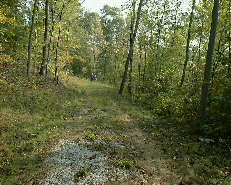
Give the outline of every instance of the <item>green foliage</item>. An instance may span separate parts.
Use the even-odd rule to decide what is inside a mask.
[[[89,170],[86,168],[84,168],[76,172],[75,176],[73,176],[77,179],[80,178],[85,177],[89,174]]]
[[[78,91],[68,89],[64,84],[56,86],[52,80],[38,79],[34,77],[29,81],[25,75],[23,69],[18,62],[13,65],[8,64],[8,68],[1,68],[1,81],[2,85],[1,94],[1,115],[0,120],[1,148],[1,157],[0,161],[2,165],[0,169],[2,173],[0,184],[4,184],[9,185],[17,183],[20,184],[28,184],[28,181],[33,177],[38,176],[40,166],[44,156],[47,155],[49,147],[49,143],[54,141],[57,136],[57,129],[62,126],[63,120],[67,117],[71,117],[81,102],[77,99],[80,95]],[[70,98],[67,102],[66,95]]]
[[[80,99],[84,97],[97,114],[89,116],[88,125],[108,127],[107,121],[125,142],[127,137],[123,133],[129,126],[130,114],[141,120],[145,120],[153,114],[174,122],[181,128],[187,128],[190,134],[197,122],[204,65],[211,19],[211,2],[204,1],[197,4],[191,31],[191,37],[189,63],[187,67],[185,83],[180,89],[179,87],[185,56],[185,49],[188,26],[189,13],[180,10],[180,2],[166,1],[147,2],[147,7],[143,9],[141,25],[138,32],[136,45],[134,49],[132,74],[128,80],[133,89],[132,94],[126,94],[134,103],[151,110],[151,113],[146,110],[142,112],[125,103],[123,98],[115,94],[116,90],[107,84],[91,83],[83,79],[79,80],[82,89],[69,87],[64,83],[55,86],[49,78],[45,79],[34,76],[28,81],[24,76],[27,45],[32,7],[23,0],[2,0],[0,4],[0,50],[1,77],[0,82],[3,87],[1,91],[2,106],[0,131],[3,142],[1,151],[3,165],[0,170],[4,173],[3,184],[26,183],[26,179],[36,175],[36,169],[41,161],[41,156],[45,155],[48,144],[58,137],[58,128],[69,126],[64,124],[63,120],[70,120],[76,113],[79,106],[86,103]],[[50,12],[53,16],[50,32],[49,71],[54,73],[55,67],[56,48],[57,49],[60,69],[71,70],[75,76],[90,78],[91,72],[96,72],[100,80],[108,81],[118,87],[122,76],[128,47],[130,24],[130,6],[124,7],[129,12],[126,19],[118,8],[106,6],[102,9],[102,14],[82,11],[79,2],[74,0],[66,1],[51,1],[54,10]],[[213,69],[212,80],[206,125],[203,126],[204,133],[212,137],[230,139],[231,105],[231,96],[230,73],[231,68],[230,57],[230,1],[221,1],[220,22],[218,27]],[[34,73],[40,65],[42,53],[44,26],[44,8],[41,3],[37,8],[37,15],[33,40],[33,49],[32,56]],[[198,176],[205,176],[213,160],[200,161],[199,157],[195,159],[198,163],[194,165],[190,163],[189,173],[193,176],[192,166]],[[91,130],[83,133],[86,137],[94,142],[99,136]],[[116,163],[121,167],[130,168],[131,164],[125,160],[120,160]],[[208,174],[213,176],[212,183],[220,175],[216,169]],[[203,156],[206,154],[193,147],[192,152]],[[127,157],[131,154],[127,151],[121,149],[120,153]],[[87,170],[83,169],[77,176],[83,176]],[[148,119],[144,126],[149,126],[153,123]],[[70,79],[68,83],[73,85],[76,78]],[[117,105],[115,99],[120,100],[120,105]],[[123,110],[128,114],[120,114]],[[114,139],[114,135],[106,139]],[[97,148],[105,150],[101,145]],[[204,161],[204,167],[200,167]],[[19,60],[12,60],[19,57]]]
[[[86,132],[85,135],[86,135],[86,139],[90,140],[91,141],[96,141],[97,140],[97,136],[95,134],[88,132]]]
[[[19,3],[24,3],[17,0],[16,0],[11,3],[11,1],[4,1],[0,3],[1,8],[0,11],[0,28],[1,26],[0,35],[1,45],[3,50],[0,51],[5,53],[3,54],[9,55],[14,58],[18,58],[23,59],[25,56],[25,54],[27,39],[25,38],[27,34],[27,26],[25,23],[25,19],[28,14],[27,9],[26,7]]]
[[[120,161],[116,161],[116,163],[119,167],[127,169],[130,169],[131,167],[131,162],[122,160],[118,160]]]
[[[231,111],[231,87],[229,82],[226,87],[223,93],[221,94],[216,94],[216,95],[212,97],[212,101],[210,106],[209,107],[208,117],[209,121],[206,126],[206,130],[208,133],[209,134],[214,135],[217,137],[231,138],[230,137],[231,133],[230,129],[231,117],[230,113]]]
[[[84,138],[91,140],[95,144],[88,146],[93,150],[99,150],[109,156],[115,166],[131,170],[141,167],[143,174],[150,168],[150,172],[155,174],[149,177],[164,177],[158,172],[153,172],[153,166],[157,166],[161,169],[177,170],[178,175],[184,176],[188,183],[198,184],[200,182],[208,184],[222,182],[229,184],[230,178],[231,177],[227,176],[230,164],[226,142],[218,144],[212,143],[205,143],[198,141],[198,136],[190,134],[181,124],[182,120],[174,120],[171,112],[171,118],[158,117],[154,112],[132,105],[122,97],[118,95],[117,91],[110,85],[69,76],[62,76],[61,82],[57,85],[50,79],[39,79],[35,76],[32,76],[30,81],[25,77],[21,67],[17,63],[13,66],[8,67],[15,70],[5,70],[1,69],[1,82],[3,85],[1,96],[2,101],[0,126],[2,143],[1,144],[1,164],[2,178],[0,182],[5,185],[18,184],[29,184],[38,183],[37,179],[44,179],[44,173],[47,169],[42,163],[45,157],[49,155],[50,149],[59,139],[69,139],[75,141]],[[188,105],[187,110],[194,104],[194,96],[190,102],[176,101],[175,94],[167,94],[162,94],[162,105],[166,106],[172,103],[176,107],[167,108],[161,111],[177,109],[187,111],[180,106]],[[80,178],[88,176],[89,172],[88,168],[83,168],[77,171],[75,175],[76,181]],[[176,96],[187,97],[188,94]],[[82,113],[82,109],[89,110]],[[166,160],[169,165],[166,169]],[[191,123],[185,122],[185,126]],[[189,130],[193,129],[190,124]],[[186,88],[182,90],[188,92]],[[181,116],[186,114],[181,112]],[[104,142],[94,142],[96,141],[106,141]]]

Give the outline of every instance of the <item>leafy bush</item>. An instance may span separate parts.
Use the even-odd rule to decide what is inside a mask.
[[[212,134],[217,135],[224,137],[229,137],[231,134],[230,126],[231,120],[231,85],[228,85],[225,89],[222,94],[218,94],[212,98],[211,107],[210,105],[208,113],[209,119],[210,124],[209,122],[210,127],[208,130],[208,132]]]

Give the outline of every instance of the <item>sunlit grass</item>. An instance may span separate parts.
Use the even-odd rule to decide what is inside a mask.
[[[29,82],[25,79],[21,78],[22,81],[16,81],[13,86],[10,82],[5,84],[1,92],[1,101],[2,99],[0,128],[1,130],[1,149],[0,151],[1,157],[0,161],[1,165],[0,169],[2,176],[0,182],[0,184],[8,185],[17,184],[28,184],[32,177],[35,178],[39,175],[43,174],[40,167],[44,155],[45,157],[49,152],[50,145],[58,138],[59,129],[63,127],[63,120],[67,117],[71,117],[81,104],[81,90],[74,89],[70,89],[63,84],[57,85],[51,81]]]
[[[205,177],[208,182],[217,182],[216,179],[224,177],[229,180],[225,172],[225,166],[217,167],[217,159],[220,165],[226,163],[218,156],[214,157],[218,152],[215,146],[211,146],[191,140],[189,136],[180,135],[170,120],[161,120],[151,112],[140,107],[131,104],[118,94],[116,89],[109,85],[99,82],[92,82],[86,79],[82,79],[72,76],[62,76],[60,84],[56,85],[52,80],[44,80],[29,82],[23,78],[15,84],[5,83],[1,95],[2,104],[0,117],[1,145],[0,153],[1,157],[1,164],[0,169],[3,174],[0,183],[5,185],[20,184],[26,185],[32,184],[37,179],[42,179],[46,171],[46,167],[42,163],[43,159],[49,155],[50,148],[60,139],[63,138],[74,140],[85,139],[94,142],[101,139],[109,143],[122,143],[126,147],[130,143],[134,144],[133,148],[121,147],[111,150],[113,147],[101,144],[96,145],[94,149],[108,152],[117,161],[117,165],[124,168],[131,168],[134,164],[146,167],[152,168],[151,164],[142,156],[148,152],[156,158],[156,164],[160,161],[159,157],[163,157],[162,160],[171,161],[171,164],[177,167],[181,173],[189,177],[190,181],[196,181],[200,182]],[[164,152],[163,156],[158,154],[152,144],[157,142]],[[138,135],[139,140],[135,140]],[[211,147],[213,151],[209,150]]]
[[[78,130],[79,126],[83,126],[87,128],[80,135],[93,141],[97,139],[98,135],[91,131],[94,126],[103,126],[116,119],[120,116],[116,107],[112,106],[111,96],[114,94],[114,90],[111,86],[103,84],[99,82],[93,83],[91,81],[70,76],[62,76],[61,84],[57,85],[53,82],[44,80],[38,82],[34,81],[30,82],[23,78],[20,79],[23,81],[17,81],[13,86],[9,83],[4,86],[1,96],[2,101],[1,114],[1,165],[1,169],[3,176],[0,182],[5,185],[20,184],[27,184],[43,174],[43,170],[40,166],[43,159],[49,152],[50,146],[60,138],[65,137],[74,137]],[[88,118],[82,119],[78,112],[84,108],[94,111],[94,113],[89,112]],[[123,124],[115,122],[112,126],[120,131],[123,127]]]

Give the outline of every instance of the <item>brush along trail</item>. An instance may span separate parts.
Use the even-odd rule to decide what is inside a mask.
[[[130,105],[125,99],[118,95],[114,88],[97,82],[90,82],[83,80],[70,77],[66,82],[67,86],[75,90],[81,95],[80,99],[81,105],[75,109],[69,117],[63,114],[63,127],[57,135],[58,144],[54,145],[50,157],[46,159],[46,163],[50,169],[47,178],[41,182],[45,184],[131,184],[179,184],[182,179],[175,168],[164,155],[159,142],[152,139],[153,137],[160,138],[160,133],[150,133],[146,131],[146,126],[156,119],[148,112],[138,107]],[[77,175],[82,172],[84,175]],[[93,164],[95,160],[97,164]],[[51,169],[55,167],[55,171]]]
[[[7,185],[17,184],[30,185],[34,184],[49,185],[88,185],[115,184],[132,185],[136,184],[155,185],[222,184],[230,184],[230,149],[226,143],[221,141],[215,143],[212,139],[192,134],[187,128],[187,124],[182,128],[182,122],[172,121],[177,119],[157,117],[155,113],[130,103],[123,97],[117,94],[117,89],[111,86],[71,76],[63,75],[59,84],[55,84],[53,80],[34,77],[29,80],[23,74],[4,70],[1,78],[2,90],[1,97],[2,103],[0,119],[1,149],[1,164],[0,169],[2,173],[0,184]]]
[[[206,184],[212,182],[220,182],[227,180],[225,174],[223,179],[218,179],[217,172],[218,168],[212,167],[209,161],[201,159],[201,155],[205,154],[207,149],[214,147],[209,143],[204,143],[198,142],[196,137],[180,133],[168,120],[162,121],[152,113],[139,107],[132,105],[122,97],[118,95],[115,89],[110,86],[102,84],[98,82],[91,82],[70,77],[66,82],[66,86],[78,92],[81,104],[72,113],[69,117],[63,115],[63,127],[58,134],[59,142],[54,147],[64,146],[63,148],[67,147],[71,144],[73,150],[67,151],[62,154],[63,150],[59,149],[60,153],[54,152],[60,158],[64,158],[69,155],[72,155],[65,161],[59,161],[59,168],[64,168],[64,171],[61,170],[53,172],[60,175],[53,175],[54,179],[46,180],[47,184],[55,184],[54,181],[57,181],[56,176],[63,176],[65,169],[69,168],[69,182],[59,184],[96,184],[158,184],[170,185],[179,184]],[[81,155],[83,149],[85,152],[84,157],[75,157],[76,154]],[[74,165],[71,170],[72,163]]]

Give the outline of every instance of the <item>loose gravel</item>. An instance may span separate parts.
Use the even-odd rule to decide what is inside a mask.
[[[43,182],[44,185],[98,185],[107,184],[110,182],[118,182],[116,181],[125,182],[129,181],[135,184],[138,178],[140,183],[141,181],[145,184],[145,179],[139,170],[132,170],[124,168],[116,167],[115,162],[102,152],[98,151],[92,150],[89,146],[97,144],[106,144],[102,141],[97,141],[91,142],[86,140],[82,140],[77,143],[67,140],[60,140],[58,144],[52,148],[52,154],[45,161],[46,166],[48,164],[49,172]]]

